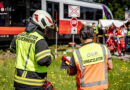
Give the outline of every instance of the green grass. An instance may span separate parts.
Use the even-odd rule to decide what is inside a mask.
[[[55,89],[56,90],[76,90],[76,82],[75,84],[76,79],[75,76],[68,76],[66,72],[66,70],[60,69],[61,60],[62,54],[63,56],[63,51],[59,49],[58,52],[60,55],[58,55],[58,58],[52,61],[52,63],[48,68],[48,80],[51,81]],[[115,58],[113,58],[113,66],[114,66],[113,70],[109,71],[109,76],[108,74],[109,82],[109,89],[107,90],[130,90],[130,62],[126,62],[119,60]],[[14,67],[14,61],[16,60],[12,59],[8,59],[8,58],[5,60],[0,60],[0,90],[14,90],[13,85],[13,80],[15,68]],[[66,49],[66,47],[60,46],[61,49],[64,48]],[[67,53],[68,56],[71,56],[71,53]],[[54,46],[52,47],[51,47],[53,50],[54,51]]]

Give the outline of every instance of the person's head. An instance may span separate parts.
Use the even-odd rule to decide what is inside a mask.
[[[116,29],[116,27],[113,22],[111,28],[112,30]]]
[[[92,23],[92,26],[95,26],[95,23]]]
[[[84,41],[86,41],[88,39],[93,39],[94,35],[94,32],[92,28],[88,26],[84,27],[81,28],[83,29],[81,29],[79,34],[81,42],[84,43]]]
[[[53,25],[53,21],[50,15],[50,14],[45,11],[41,10],[36,10],[32,16],[32,19],[36,25],[38,25],[42,30],[43,28],[43,32],[46,33],[48,28],[52,28],[54,24]]]

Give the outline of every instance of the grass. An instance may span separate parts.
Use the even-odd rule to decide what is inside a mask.
[[[2,50],[0,50],[0,54],[3,54],[5,52]]]
[[[61,49],[65,48],[66,50],[66,47],[62,46],[61,45],[59,50],[58,48],[58,54],[59,52],[58,58],[52,61],[52,63],[48,68],[48,79],[53,85],[55,89],[56,90],[76,90],[76,82],[75,84],[76,79],[75,76],[68,76],[66,72],[66,70],[60,69],[61,62],[61,58],[63,54],[63,51]],[[114,66],[113,70],[109,71],[108,77],[109,79],[109,89],[107,90],[130,90],[130,62],[125,62],[115,58],[113,58],[113,66]],[[13,85],[13,80],[15,68],[14,67],[14,61],[16,60],[12,59],[6,58],[8,59],[0,60],[0,90],[14,90]],[[71,56],[71,53],[67,53],[66,55]],[[52,47],[49,47],[54,50],[53,45]]]

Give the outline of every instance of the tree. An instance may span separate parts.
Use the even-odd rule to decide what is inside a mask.
[[[95,2],[102,3],[108,6],[111,10],[113,14],[114,18],[115,19],[124,20],[125,18],[125,12],[126,8],[128,11],[130,8],[130,2],[129,4],[130,0],[94,0]]]

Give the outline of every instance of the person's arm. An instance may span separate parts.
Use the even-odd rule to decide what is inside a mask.
[[[108,70],[112,70],[113,68],[112,59],[111,54],[108,48]]]
[[[12,41],[10,45],[10,51],[14,53],[16,50],[16,36]]]
[[[74,75],[78,74],[77,73],[76,65],[75,64],[73,54],[70,61],[70,65],[68,69],[67,70],[67,74],[71,76]]]
[[[112,60],[109,59],[108,62],[108,70],[112,70],[113,68]]]
[[[77,72],[76,72],[75,68],[71,67],[70,66],[67,70],[67,74],[71,76],[76,75]]]
[[[128,29],[124,23],[125,30],[126,29],[127,30]]]
[[[37,61],[38,65],[43,66],[49,66],[51,63],[51,58],[52,60],[51,56],[51,52],[49,48],[48,49],[48,45],[44,39],[41,39],[43,40],[39,40],[36,44],[35,49],[36,59],[36,63]]]

